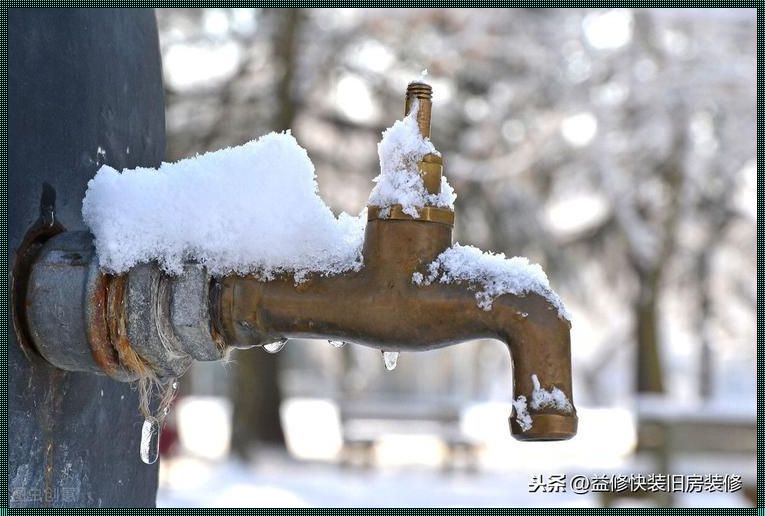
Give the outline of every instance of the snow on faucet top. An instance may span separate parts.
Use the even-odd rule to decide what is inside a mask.
[[[168,273],[179,273],[184,261],[196,261],[206,266],[214,274],[255,273],[267,280],[280,273],[294,274],[298,281],[310,272],[332,275],[360,269],[365,213],[355,217],[343,213],[337,218],[319,196],[314,167],[306,152],[288,132],[269,134],[241,146],[224,149],[152,168],[138,168],[121,172],[104,165],[89,183],[82,207],[83,219],[93,234],[101,268],[114,273],[123,273],[138,263],[157,261]],[[420,135],[416,119],[416,105],[411,113],[384,132],[378,147],[381,170],[369,199],[369,205],[383,207],[398,203],[411,215],[417,216],[417,209],[429,205],[453,208],[455,194],[444,178],[440,194],[428,194],[416,165],[427,153],[437,153],[431,142]]]
[[[168,273],[181,273],[184,261],[197,261],[216,275],[253,273],[266,281],[281,273],[292,274],[299,283],[310,273],[335,275],[363,268],[362,249],[366,212],[356,217],[343,213],[337,218],[319,196],[314,166],[290,132],[269,134],[240,146],[211,152],[173,163],[163,163],[158,169],[140,168],[119,172],[105,164],[89,183],[82,206],[83,219],[93,233],[100,266],[108,272],[123,273],[139,263],[155,261]],[[551,289],[542,268],[518,257],[510,259],[456,243],[428,266],[427,275],[414,273],[414,284],[463,282],[478,286],[475,296],[481,309],[490,310],[493,299],[505,293],[522,294],[535,291],[551,300],[563,318],[570,319],[558,296]],[[427,205],[453,208],[455,193],[443,177],[440,194],[428,194],[416,165],[427,153],[437,153],[431,142],[419,133],[416,105],[410,114],[385,131],[378,147],[381,169],[368,205],[384,207],[400,203],[407,214],[417,217],[417,209]]]
[[[380,173],[374,180],[376,184],[369,196],[368,205],[384,208],[399,203],[407,215],[418,218],[418,209],[428,205],[453,209],[456,195],[446,179],[443,175],[439,194],[429,194],[418,169],[418,163],[427,154],[439,154],[430,140],[421,135],[417,122],[418,103],[416,101],[413,108],[403,120],[396,121],[393,126],[384,131],[378,146],[378,152],[380,163]]]

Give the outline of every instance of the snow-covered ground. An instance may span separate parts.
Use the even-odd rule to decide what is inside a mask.
[[[477,474],[459,473],[445,475],[438,470],[395,469],[387,470],[365,470],[325,464],[298,462],[283,456],[271,456],[256,464],[249,466],[232,462],[208,463],[189,458],[179,459],[163,464],[163,482],[158,495],[158,507],[420,507],[525,506],[597,506],[597,500],[591,495],[528,493],[528,484],[532,477],[521,472]]]
[[[158,507],[596,507],[600,504],[597,494],[551,493],[529,492],[529,483],[536,472],[519,470],[503,472],[484,472],[476,474],[461,472],[446,474],[437,469],[381,469],[367,470],[322,463],[300,462],[283,455],[270,454],[252,466],[233,461],[213,462],[191,457],[183,457],[165,461],[162,465],[162,478],[157,500]],[[677,507],[748,507],[746,499],[739,493],[678,494]],[[650,499],[623,499],[616,506],[625,507],[651,507]]]
[[[423,426],[420,432],[403,432],[394,424],[390,433],[381,436],[374,449],[374,467],[343,466],[338,461],[341,437],[336,410],[330,400],[293,399],[286,402],[282,417],[290,451],[260,450],[252,463],[237,462],[229,457],[230,409],[223,398],[191,398],[180,399],[175,414],[179,422],[181,453],[171,458],[162,458],[158,503],[160,507],[474,507],[595,507],[601,505],[597,493],[577,494],[571,491],[555,493],[530,492],[529,485],[534,476],[566,475],[569,482],[574,475],[594,476],[654,472],[651,462],[636,460],[632,453],[635,442],[634,418],[628,410],[579,408],[580,428],[577,438],[564,442],[542,443],[522,443],[511,439],[507,429],[508,403],[486,403],[467,407],[462,416],[462,432],[468,438],[480,444],[477,471],[472,473],[462,468],[442,469],[444,448],[436,435]],[[710,460],[704,457],[692,457],[673,467],[678,473],[736,473],[751,477],[757,471],[753,461]],[[707,493],[676,496],[677,505],[689,507],[715,507],[748,506],[741,493]],[[622,505],[650,506],[651,501],[644,500],[622,500]]]

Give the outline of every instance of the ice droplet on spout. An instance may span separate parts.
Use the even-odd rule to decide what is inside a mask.
[[[336,348],[341,348],[345,346],[346,344],[346,342],[338,340],[328,340],[329,344]]]
[[[147,417],[144,421],[142,428],[140,448],[140,452],[141,460],[146,464],[152,464],[157,461],[159,454],[160,423],[155,417]]]
[[[287,343],[287,339],[281,339],[279,341],[263,345],[263,349],[267,352],[271,354],[275,354],[282,350]]]
[[[397,362],[399,356],[399,352],[394,352],[382,351],[385,366],[388,371],[392,371],[396,368]]]

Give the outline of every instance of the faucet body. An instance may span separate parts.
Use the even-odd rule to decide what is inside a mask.
[[[452,225],[428,221],[375,219],[367,224],[363,251],[364,266],[360,271],[332,277],[313,276],[298,284],[290,276],[263,282],[255,276],[229,276],[221,279],[215,291],[219,328],[223,340],[241,347],[258,346],[289,338],[316,338],[347,341],[388,351],[424,351],[482,338],[500,340],[509,347],[513,364],[513,389],[516,397],[522,395],[530,399],[534,389],[531,375],[537,375],[547,385],[556,387],[572,400],[569,325],[545,297],[532,293],[523,296],[503,295],[496,299],[491,310],[482,310],[476,303],[475,293],[465,284],[436,284],[422,286],[412,283],[413,273],[420,272],[452,243]],[[576,434],[576,412],[562,414],[550,408],[531,412],[535,424],[525,431],[510,417],[512,434],[522,440],[543,440],[566,439]]]
[[[475,290],[467,283],[414,284],[413,274],[426,272],[427,266],[452,245],[453,210],[429,205],[419,210],[416,218],[404,212],[399,205],[384,207],[369,206],[363,249],[363,267],[357,271],[330,277],[315,274],[297,282],[291,274],[264,281],[255,275],[233,275],[212,279],[200,266],[188,265],[180,276],[169,277],[155,264],[139,265],[120,277],[100,272],[92,245],[92,236],[84,232],[65,232],[52,237],[20,270],[30,271],[13,280],[25,288],[14,290],[14,324],[21,335],[29,335],[26,345],[62,369],[103,373],[123,382],[149,375],[165,382],[183,374],[193,360],[219,360],[228,348],[249,348],[292,338],[316,338],[345,341],[389,351],[424,351],[475,339],[497,339],[507,344],[513,362],[513,390],[516,401],[510,423],[512,435],[521,440],[562,440],[576,435],[577,417],[572,401],[570,338],[570,325],[547,298],[534,293],[498,296],[488,311],[478,306]],[[422,136],[430,136],[430,86],[415,83],[409,85],[405,112],[418,105],[417,122]],[[439,155],[426,154],[417,166],[428,193],[439,193],[443,164]],[[541,388],[565,397],[566,405],[534,402]],[[76,346],[65,346],[59,337],[61,328],[66,329]]]

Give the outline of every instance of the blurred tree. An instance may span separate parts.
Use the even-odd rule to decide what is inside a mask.
[[[259,11],[231,10],[160,10],[167,80],[169,156],[174,158],[245,141],[271,130],[290,127],[316,164],[323,196],[333,208],[359,212],[378,169],[373,149],[381,130],[401,114],[404,85],[427,67],[435,101],[432,139],[445,157],[445,171],[458,193],[456,237],[461,241],[541,261],[564,298],[575,308],[574,330],[586,324],[595,343],[575,348],[576,370],[594,401],[608,402],[614,389],[600,389],[600,376],[634,343],[634,389],[650,393],[667,389],[667,376],[688,365],[668,363],[667,332],[686,327],[698,340],[700,392],[709,391],[712,356],[721,349],[714,336],[723,335],[747,354],[753,354],[755,296],[747,286],[754,273],[754,216],[741,200],[755,155],[756,34],[753,10],[653,9],[626,10],[448,9]],[[730,323],[737,308],[743,324]]]
[[[281,424],[280,407],[282,399],[279,379],[280,357],[257,350],[238,354],[236,369],[236,380],[233,387],[233,406],[232,449],[240,456],[246,456],[253,446],[261,442],[284,445],[284,435]],[[296,113],[293,91],[298,48],[301,34],[301,20],[303,16],[301,9],[273,9],[264,14],[265,20],[273,26],[271,63],[277,69],[274,100],[276,104],[271,125],[274,130],[281,131],[290,129],[293,125]]]

